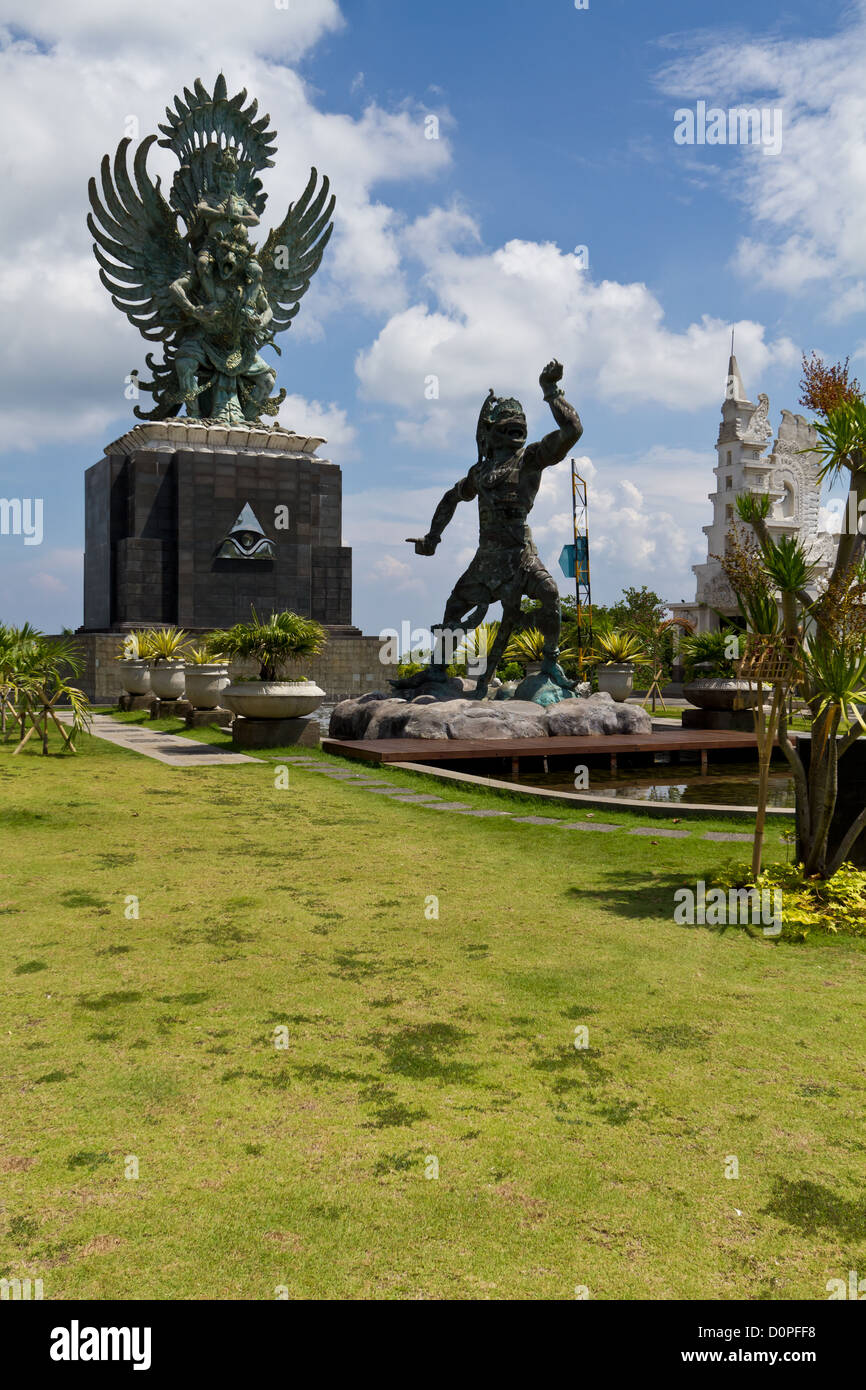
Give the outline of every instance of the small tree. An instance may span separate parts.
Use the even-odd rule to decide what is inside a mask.
[[[34,733],[41,734],[43,755],[47,755],[49,722],[53,723],[68,750],[75,753],[74,736],[90,727],[91,709],[88,699],[78,687],[70,683],[69,677],[80,675],[83,665],[81,654],[75,643],[66,638],[51,640],[29,628],[29,636],[17,646],[12,677],[22,738],[13,752],[13,756],[21,751]],[[70,706],[72,715],[71,730],[58,718],[57,707]]]
[[[290,612],[274,614],[264,623],[252,609],[252,621],[237,624],[227,630],[211,633],[206,643],[207,650],[235,659],[252,659],[259,663],[261,681],[276,682],[286,665],[301,658],[318,655],[326,645],[327,633],[319,623]]]
[[[866,536],[861,529],[841,531],[830,577],[817,599],[806,588],[812,576],[808,559],[795,541],[773,543],[767,524],[771,503],[769,495],[746,494],[737,500],[738,513],[756,535],[766,593],[754,597],[777,611],[773,588],[779,595],[782,610],[779,630],[788,648],[796,655],[796,686],[812,714],[812,737],[808,769],[788,736],[784,707],[779,714],[778,740],[794,778],[797,813],[797,851],[806,874],[832,878],[866,826],[866,806],[858,813],[831,855],[827,846],[837,803],[839,762],[864,729],[858,706],[866,702],[866,575],[864,571]],[[828,367],[814,352],[808,361],[804,356],[801,402],[823,418],[815,424],[822,463],[818,480],[847,479],[858,517],[866,510],[866,409],[858,381],[849,379],[848,361]],[[728,577],[743,604],[743,593],[761,579],[755,569],[749,582],[740,574],[740,583],[727,565]],[[752,621],[753,631],[762,630]]]

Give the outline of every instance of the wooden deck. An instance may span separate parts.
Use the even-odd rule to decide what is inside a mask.
[[[656,729],[650,734],[521,738],[488,740],[428,739],[381,739],[350,741],[324,737],[320,745],[325,752],[351,759],[379,765],[396,762],[434,763],[470,760],[500,760],[510,762],[513,774],[517,772],[521,758],[551,758],[559,756],[579,759],[599,755],[610,759],[611,770],[616,770],[618,756],[632,754],[683,753],[700,755],[702,771],[706,770],[709,754],[715,751],[757,750],[757,741],[753,733],[676,728],[669,731]]]

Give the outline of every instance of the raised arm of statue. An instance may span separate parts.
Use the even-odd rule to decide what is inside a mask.
[[[442,533],[452,518],[459,502],[473,500],[477,495],[477,491],[468,474],[451,488],[443,497],[435,510],[428,534],[422,538],[406,538],[409,543],[414,543],[416,555],[433,555],[441,539]]]
[[[542,468],[560,463],[579,440],[584,430],[576,409],[568,402],[558,384],[563,374],[563,366],[552,360],[543,370],[539,379],[545,399],[549,405],[558,429],[543,437],[541,441],[529,446],[524,457],[527,465]]]

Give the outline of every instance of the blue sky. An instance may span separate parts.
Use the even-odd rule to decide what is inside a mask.
[[[425,530],[438,496],[472,461],[475,416],[488,386],[525,401],[533,435],[549,428],[536,377],[550,355],[565,362],[565,388],[583,416],[582,467],[589,477],[594,598],[611,601],[625,584],[648,584],[672,600],[694,597],[690,566],[701,559],[731,322],[737,322],[737,355],[752,398],[767,391],[774,425],[782,407],[795,409],[801,350],[846,356],[865,378],[866,236],[860,214],[866,191],[865,4],[730,2],[713,13],[689,3],[593,0],[579,12],[570,0],[410,3],[405,0],[256,0],[240,8],[227,0],[154,1],[133,25],[126,7],[96,0],[34,10],[25,0],[0,0],[0,97],[5,135],[0,294],[5,328],[0,349],[0,497],[44,497],[45,533],[40,547],[0,535],[0,617],[53,629],[82,621],[83,469],[133,423],[122,377],[143,362],[145,344],[111,304],[97,277],[86,227],[86,182],[133,115],[146,136],[177,89],[224,69],[231,91],[245,85],[271,115],[279,140],[265,227],[300,193],[311,163],[330,175],[338,200],[335,238],[278,359],[278,382],[289,392],[282,423],[329,437],[321,452],[344,467],[344,540],[355,549],[355,621],[367,631],[433,622],[474,545],[475,514],[463,506],[434,559],[416,558],[402,538]],[[674,144],[674,111],[702,100],[719,107],[762,106],[782,111],[782,151]],[[545,480],[533,524],[540,550],[552,564],[571,529],[566,466]],[[439,377],[439,399],[424,399],[427,375]],[[439,140],[423,136],[429,115],[439,117]],[[161,151],[150,167],[170,176]],[[588,268],[574,254],[587,246]]]

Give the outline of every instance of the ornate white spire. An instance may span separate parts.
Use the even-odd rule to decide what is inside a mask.
[[[743,384],[736,358],[732,351],[729,361],[725,395],[726,400],[746,404],[750,403]]]

